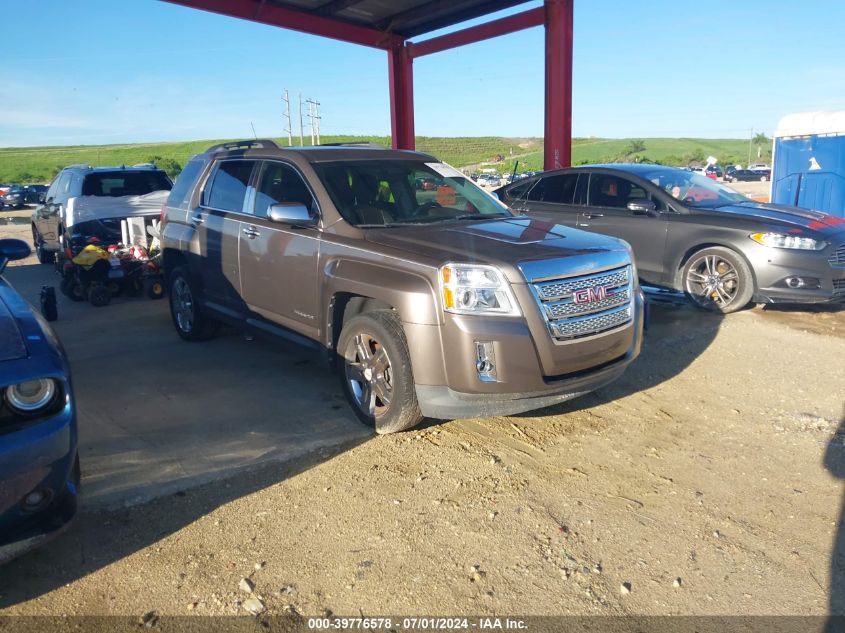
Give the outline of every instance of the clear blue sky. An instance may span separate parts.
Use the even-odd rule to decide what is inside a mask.
[[[294,101],[299,93],[320,100],[323,134],[389,134],[389,111],[386,52],[223,17],[153,0],[4,0],[2,41],[0,56],[0,146],[87,144],[250,137],[252,122],[259,136],[283,134],[281,93],[288,87]],[[845,2],[838,0],[741,0],[724,2],[597,0],[575,0],[574,100],[573,129],[575,136],[634,137],[747,137],[750,129],[772,133],[780,116],[794,111],[845,109]],[[442,136],[543,136],[543,29],[534,29],[422,58],[415,62],[416,134]],[[533,1],[516,10],[540,5]]]

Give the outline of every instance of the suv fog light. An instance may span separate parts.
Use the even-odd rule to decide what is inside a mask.
[[[494,345],[493,342],[476,342],[476,369],[480,380],[487,382],[495,382],[497,379],[497,373],[495,361]]]

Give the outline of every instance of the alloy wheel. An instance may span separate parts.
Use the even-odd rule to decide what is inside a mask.
[[[689,266],[685,281],[686,290],[689,296],[702,307],[709,307],[713,306],[723,309],[730,305],[736,298],[739,290],[739,274],[734,266],[724,258],[717,255],[707,254],[698,258]]]
[[[393,389],[390,359],[383,345],[370,334],[359,332],[351,339],[344,353],[346,377],[355,403],[362,412],[374,418],[384,415],[389,409],[393,395]]]
[[[173,284],[171,301],[176,322],[179,329],[186,333],[190,333],[193,329],[194,313],[193,299],[190,287],[186,280],[182,277],[178,277]]]

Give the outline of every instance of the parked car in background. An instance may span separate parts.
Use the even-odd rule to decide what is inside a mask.
[[[358,418],[381,434],[405,430],[427,417],[443,419],[509,414],[541,408],[592,390],[617,378],[639,353],[642,334],[643,297],[636,280],[629,247],[620,240],[517,216],[455,169],[424,153],[357,147],[281,148],[268,139],[216,145],[187,163],[166,201],[161,232],[172,319],[178,335],[189,342],[211,338],[220,321],[314,348],[337,366],[342,390]],[[415,188],[419,178],[440,182],[435,192]]]
[[[724,181],[729,182],[756,181],[768,181],[771,176],[771,171],[762,169],[754,170],[750,170],[734,169],[725,174]]]
[[[816,303],[845,299],[845,220],[827,214],[791,207],[758,203],[699,174],[670,167],[636,164],[596,165],[545,173],[542,177],[513,184],[496,192],[512,209],[525,211],[532,217],[622,238],[632,245],[641,282],[682,291],[699,307],[729,313],[740,309],[751,301],[764,302]]]
[[[17,185],[12,185],[0,198],[0,208],[18,209],[25,206],[25,190],[21,187]]]
[[[60,343],[48,324],[1,276],[6,262],[24,258],[30,254],[30,247],[22,240],[0,239],[0,385],[0,540],[0,564],[46,542],[66,527],[75,515],[80,474],[77,447],[76,414],[68,361]]]
[[[36,207],[32,215],[31,227],[34,245],[40,263],[54,263],[55,253],[61,249],[61,233],[62,217],[70,199],[79,196],[118,197],[127,195],[140,196],[163,190],[171,190],[172,182],[164,171],[152,165],[125,167],[93,167],[89,165],[75,165],[64,168],[55,178],[46,192],[44,203]]]
[[[34,204],[43,203],[45,200],[48,186],[39,184],[24,185],[25,195],[25,202]]]
[[[706,175],[712,179],[722,178],[724,174],[722,168],[718,165],[709,165],[706,169]]]

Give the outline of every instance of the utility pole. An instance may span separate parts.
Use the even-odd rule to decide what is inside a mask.
[[[310,122],[312,139],[312,145],[315,145],[315,134],[316,136],[316,144],[320,145],[319,122],[320,118],[318,111],[320,103],[312,98],[308,98],[307,102],[309,105],[309,112],[308,114]]]
[[[304,146],[303,131],[302,103],[301,94],[300,92],[298,96],[299,104],[299,115],[300,127],[299,125],[300,133],[300,147]]]
[[[289,90],[285,89],[283,98],[282,98],[285,103],[285,111],[284,115],[287,123],[286,127],[284,129],[288,135],[288,147],[292,146],[292,131],[288,92]]]

